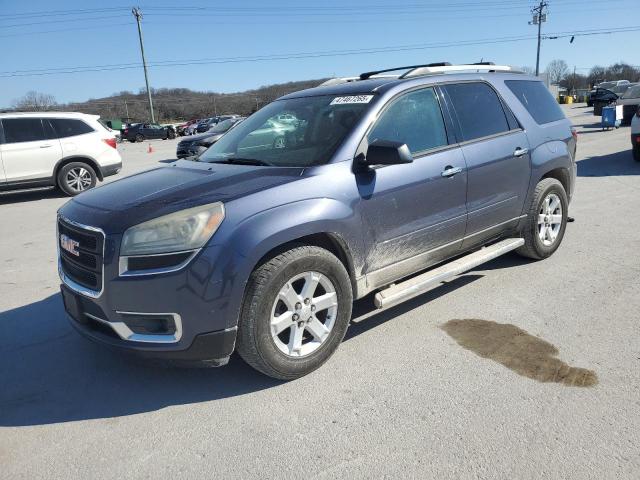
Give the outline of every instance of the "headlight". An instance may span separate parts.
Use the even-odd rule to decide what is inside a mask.
[[[121,256],[127,256],[158,254],[198,249],[202,247],[214,234],[222,222],[225,216],[224,205],[220,202],[214,203],[180,211],[145,222],[130,228],[124,234],[121,245]]]

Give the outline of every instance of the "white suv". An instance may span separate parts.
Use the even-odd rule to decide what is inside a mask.
[[[33,187],[56,186],[68,195],[76,195],[95,186],[97,181],[119,172],[122,167],[122,161],[116,147],[116,136],[98,121],[99,116],[86,114],[53,112],[49,113],[34,112],[32,113],[8,113],[0,114],[0,190],[19,189]]]

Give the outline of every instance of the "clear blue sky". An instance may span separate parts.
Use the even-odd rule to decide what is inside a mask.
[[[455,0],[448,2],[429,0],[326,0],[322,2],[301,0],[236,0],[232,2],[181,0],[141,3],[147,60],[151,62],[307,53],[412,46],[404,50],[266,61],[151,67],[150,75],[152,87],[179,87],[218,92],[234,92],[269,84],[294,80],[351,75],[375,68],[444,60],[458,63],[485,60],[521,66],[535,65],[536,41],[531,39],[514,42],[413,49],[415,45],[458,42],[535,35],[536,28],[527,24],[534,1],[524,0]],[[0,37],[3,47],[0,51],[0,107],[8,107],[14,99],[31,90],[53,94],[58,102],[78,101],[105,96],[123,90],[138,91],[144,84],[142,68],[51,75],[7,77],[7,72],[86,66],[107,66],[140,62],[137,33],[130,6],[117,0],[110,2],[91,0],[32,0],[28,2],[0,0]],[[594,64],[606,65],[621,61],[640,66],[640,31],[609,35],[579,36],[572,45],[567,38],[543,42],[541,68],[555,58],[563,59],[583,73]],[[640,25],[638,14],[639,0],[549,0],[549,17],[542,31],[552,33]],[[77,12],[77,10],[107,9],[102,11]]]

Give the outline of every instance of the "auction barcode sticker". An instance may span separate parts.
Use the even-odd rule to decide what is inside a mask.
[[[337,97],[329,104],[332,105],[356,104],[364,104],[369,103],[373,99],[373,95],[359,95],[355,96],[349,96]]]

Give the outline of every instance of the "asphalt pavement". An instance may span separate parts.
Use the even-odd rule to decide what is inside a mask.
[[[263,377],[234,356],[227,367],[207,370],[164,368],[131,360],[86,341],[71,329],[64,314],[56,269],[55,211],[68,199],[48,190],[0,194],[0,479],[240,478],[636,479],[640,477],[640,164],[632,160],[628,127],[603,132],[584,104],[564,107],[579,129],[577,190],[569,214],[574,217],[559,251],[547,261],[531,262],[509,254],[404,304],[378,313],[367,300],[356,303],[356,315],[342,346],[326,365],[307,377],[287,383]],[[159,141],[121,145],[125,176],[172,161],[177,141]]]

